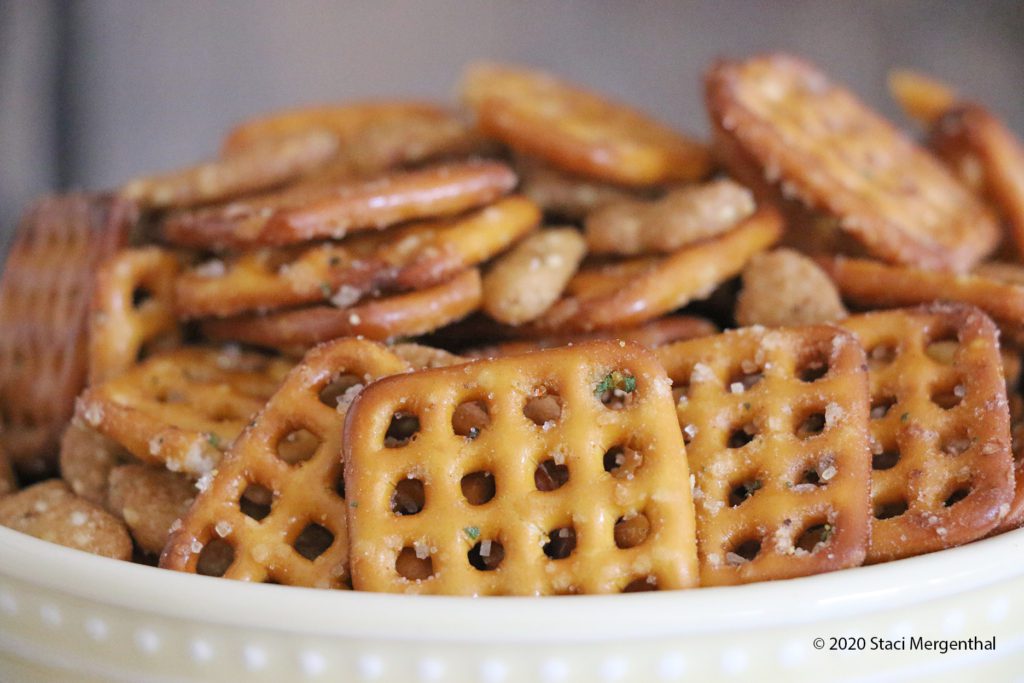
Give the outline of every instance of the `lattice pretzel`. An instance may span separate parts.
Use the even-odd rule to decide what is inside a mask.
[[[324,588],[348,588],[348,547],[341,457],[343,420],[349,403],[362,386],[383,376],[408,371],[408,364],[377,343],[348,338],[322,345],[309,352],[225,456],[214,475],[169,540],[161,558],[161,567],[251,581],[264,581]],[[290,435],[304,431],[316,445],[305,452],[308,459],[298,461],[280,452]]]
[[[975,540],[991,532],[1008,512],[1014,489],[1008,407],[995,326],[979,309],[961,305],[937,304],[914,309],[870,313],[849,318],[842,325],[857,334],[868,355],[872,400],[873,473],[872,488],[874,514],[867,561],[880,562],[929,552]]]
[[[88,425],[117,442],[142,461],[199,476],[209,472],[251,418],[260,409],[291,367],[293,363],[232,347],[222,349],[187,347],[157,354],[124,373],[85,391],[78,402],[76,415]]]
[[[228,316],[257,310],[262,311],[328,300],[342,309],[349,306],[376,289],[419,289],[438,284],[504,250],[536,227],[540,219],[539,208],[523,197],[507,197],[492,205],[452,219],[423,222],[382,232],[355,235],[340,243],[326,243],[306,248],[271,248],[245,252],[219,260],[207,261],[185,272],[177,282],[176,301],[179,313],[185,317]]]
[[[679,422],[685,438],[694,481],[702,585],[722,585],[809,575],[862,564],[867,547],[869,524],[869,461],[868,396],[864,353],[851,333],[827,326],[767,329],[760,327],[742,328],[716,336],[662,347],[654,351],[674,383]]]
[[[74,400],[85,383],[87,371],[87,317],[95,272],[101,262],[126,244],[138,219],[138,209],[130,202],[103,195],[71,194],[44,198],[31,207],[23,218],[6,262],[0,287],[0,412],[0,440],[16,468],[35,479],[55,466],[60,436],[74,409]]]
[[[96,276],[90,315],[89,342],[89,384],[96,384],[121,374],[139,361],[144,353],[180,344],[181,333],[175,313],[175,281],[181,268],[179,258],[171,252],[154,246],[123,250],[103,264]]]
[[[836,218],[840,228],[859,240],[871,253],[885,260],[928,267],[966,270],[992,249],[998,240],[998,228],[988,210],[948,173],[943,166],[845,90],[829,82],[826,76],[807,63],[785,55],[767,55],[736,63],[719,63],[709,71],[706,81],[706,98],[720,156],[733,174],[753,188],[768,182],[781,197],[797,200],[814,211]]]
[[[629,590],[686,588],[697,583],[695,544],[684,447],[675,423],[668,381],[652,357],[640,347],[626,343],[602,342],[386,378],[366,388],[351,406],[345,427],[345,468],[353,587],[359,590],[420,593],[491,594],[611,593]]]

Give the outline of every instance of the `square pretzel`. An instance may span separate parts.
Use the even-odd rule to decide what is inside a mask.
[[[697,583],[696,546],[685,449],[675,421],[668,378],[648,351],[627,342],[598,342],[386,378],[368,387],[354,402],[345,423],[344,450],[353,587],[362,591],[479,595],[601,593],[694,587]]]
[[[867,351],[872,401],[871,413],[873,522],[867,562],[881,562],[925,553],[978,539],[992,531],[1009,511],[1014,489],[1008,404],[995,324],[978,309],[959,304],[938,304],[917,308],[852,316],[841,324],[856,334]]]
[[[757,326],[662,347],[655,351],[673,382],[679,418],[693,474],[702,585],[720,585],[804,576],[862,564],[866,552],[869,520],[868,394],[863,352],[853,335],[831,326],[768,329]]]

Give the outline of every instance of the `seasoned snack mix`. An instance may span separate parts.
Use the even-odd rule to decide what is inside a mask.
[[[921,146],[812,65],[790,54],[767,54],[711,64],[691,94],[704,98],[712,133],[703,140],[616,98],[531,67],[483,63],[466,68],[454,103],[395,100],[340,102],[267,113],[240,122],[189,167],[141,175],[108,190],[44,197],[26,210],[0,278],[0,525],[93,554],[211,577],[327,589],[456,595],[564,595],[686,589],[803,577],[944,550],[1024,526],[1024,404],[1020,381],[1024,338],[1023,146],[995,112],[959,96],[951,85],[907,71],[893,73],[889,87],[925,137]]]

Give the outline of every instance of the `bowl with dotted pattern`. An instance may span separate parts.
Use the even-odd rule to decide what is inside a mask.
[[[248,683],[292,681],[426,682],[445,681],[515,682],[688,681],[723,680],[1024,681],[1024,529],[930,555],[806,578],[741,586],[621,595],[530,598],[465,598],[371,594],[246,583],[174,572],[87,555],[0,527],[0,681],[244,681]],[[996,638],[996,650],[911,651],[911,637],[937,641]],[[907,644],[903,650],[874,650],[872,638]],[[851,650],[830,650],[840,637]]]

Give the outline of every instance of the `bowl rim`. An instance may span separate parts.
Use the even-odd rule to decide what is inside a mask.
[[[171,571],[88,554],[0,527],[0,578],[9,577],[68,596],[151,616],[282,633],[338,637],[452,641],[577,642],[645,639],[788,626],[890,610],[974,590],[1024,575],[1024,564],[1005,559],[1024,556],[1024,528],[951,549],[897,561],[807,577],[735,586],[604,596],[488,597],[412,596],[248,583]]]

